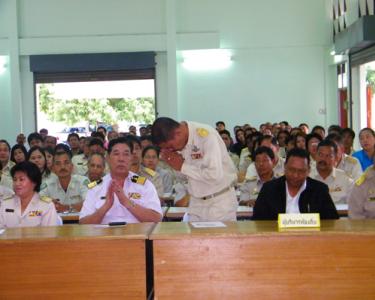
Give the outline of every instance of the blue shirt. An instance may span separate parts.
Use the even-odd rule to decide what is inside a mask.
[[[368,157],[368,156],[364,150],[359,150],[361,151],[357,151],[351,155],[356,158],[360,161],[360,162],[362,169],[362,171],[364,171],[370,166],[373,164],[373,159]]]

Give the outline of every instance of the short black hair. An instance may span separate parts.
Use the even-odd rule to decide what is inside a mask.
[[[323,140],[321,136],[322,135],[320,135],[316,133],[309,133],[311,134],[306,135],[306,149],[308,149],[308,144],[311,139],[315,138],[319,140],[320,141],[322,141]]]
[[[11,149],[10,145],[6,140],[2,139],[1,138],[0,143],[2,143],[7,144],[5,145],[9,148],[8,149],[10,153]]]
[[[321,130],[325,132],[325,131],[324,127],[320,126],[321,125],[317,125],[313,127],[311,131],[313,134],[315,130]]]
[[[259,136],[258,143],[260,146],[261,144],[264,140],[269,140],[274,146],[278,146],[278,142],[276,138],[270,135],[261,135],[263,136]]]
[[[291,157],[297,157],[302,158],[307,160],[308,164],[309,167],[310,165],[310,158],[309,154],[306,150],[299,148],[294,148],[287,152],[285,163],[286,165],[288,161]]]
[[[68,143],[69,141],[72,137],[76,137],[79,141],[79,135],[76,133],[70,133],[67,138]]]
[[[341,144],[343,143],[343,139],[341,135],[334,133],[329,134],[326,138],[326,139],[331,140],[337,143],[337,144]]]
[[[43,142],[43,138],[42,137],[39,133],[35,132],[30,134],[29,134],[27,138],[28,144],[30,144],[32,140],[38,140],[42,142]]]
[[[139,147],[141,147],[141,143],[140,138],[139,138],[136,136],[132,135],[128,135],[127,137],[126,135],[126,138],[133,146],[135,143],[139,145]]]
[[[217,121],[216,124],[216,126],[223,125],[225,128],[225,123],[222,121]]]
[[[153,140],[151,135],[145,135],[143,137],[142,135],[139,139],[141,143],[143,141],[146,140],[152,142]],[[143,128],[145,128],[144,126]]]
[[[23,172],[27,175],[28,179],[34,183],[35,183],[34,191],[38,192],[40,191],[40,187],[42,180],[42,175],[38,167],[33,163],[28,161],[24,161],[19,163],[12,167],[10,171],[11,177],[14,179],[15,174],[18,172]]]
[[[104,149],[104,144],[102,140],[98,138],[94,138],[90,139],[88,146],[90,147],[96,145],[97,145]]]
[[[121,137],[113,139],[109,142],[107,151],[109,155],[112,151],[113,147],[117,144],[126,144],[130,148],[131,154],[133,151],[133,144],[130,142],[128,137]]]
[[[147,151],[152,150],[154,150],[156,153],[158,158],[159,158],[160,152],[160,148],[156,146],[152,145],[148,145],[150,146],[145,147],[142,152],[142,158],[144,158],[144,157],[147,152]]]
[[[162,143],[166,142],[171,139],[174,132],[180,125],[181,124],[171,118],[165,117],[160,117],[155,120],[152,126],[152,134],[153,142],[155,145],[159,145]]]
[[[97,129],[98,132],[100,130],[98,129],[103,129],[105,133],[107,133],[107,129],[103,126],[99,126]]]
[[[327,139],[322,140],[318,145],[317,149],[319,149],[321,147],[332,147],[334,150],[335,155],[337,154],[338,150],[337,144],[332,140],[325,138]]]
[[[352,129],[347,127],[348,128],[344,128],[341,133],[342,135],[342,136],[347,133],[348,134],[352,137],[353,141],[355,138],[355,133]]]
[[[308,124],[306,123],[300,123],[298,126],[298,127],[305,126],[308,128],[309,128]]]
[[[96,131],[91,133],[91,137],[96,138],[98,138],[104,141],[105,139],[105,135],[104,137],[103,133]]]
[[[12,148],[11,150],[10,159],[11,161],[16,162],[15,159],[15,151],[19,149],[22,151],[25,157],[25,161],[27,156],[27,151],[25,147],[24,146],[19,144],[15,144]]]
[[[219,133],[220,137],[222,134],[225,134],[229,136],[230,137],[231,137],[230,132],[227,130],[226,129],[219,131]]]
[[[55,153],[54,155],[61,153],[66,153],[70,158],[71,159],[73,155],[72,156],[72,152],[69,147],[69,146],[65,145],[67,144],[60,143],[56,145],[55,149]]]
[[[105,156],[101,153],[94,153],[90,155],[88,159],[88,163],[90,163],[90,162],[92,158],[92,157],[97,156],[101,157],[101,158],[103,162],[104,168],[106,163]]]
[[[338,125],[330,125],[328,129],[328,134],[336,132],[337,134],[341,134],[342,132],[342,127]]]
[[[257,155],[264,154],[265,154],[272,160],[276,159],[274,153],[269,147],[261,146],[257,148],[253,154],[252,159],[254,162],[255,160]]]

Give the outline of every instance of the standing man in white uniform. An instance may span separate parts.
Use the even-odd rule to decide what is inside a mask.
[[[233,186],[237,178],[236,169],[231,159],[228,154],[226,147],[220,136],[215,129],[207,125],[193,122],[184,121],[180,123],[170,118],[163,117],[157,119],[152,126],[152,135],[154,143],[162,149],[162,158],[174,169],[180,172],[188,177],[188,191],[191,196],[188,211],[188,221],[236,221],[237,201],[235,191]]]

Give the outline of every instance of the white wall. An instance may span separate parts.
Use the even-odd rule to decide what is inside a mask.
[[[319,124],[326,126],[337,121],[335,72],[327,57],[331,46],[330,9],[325,0],[178,0],[79,0],[0,0],[0,55],[9,53],[11,58],[19,57],[19,64],[0,77],[0,99],[2,114],[0,119],[1,137],[13,140],[19,130],[29,133],[35,129],[35,113],[33,79],[28,64],[29,55],[38,54],[116,52],[153,50],[157,52],[157,104],[159,115],[166,115],[179,119],[195,120],[212,124],[218,120],[225,120],[229,127],[247,122],[256,126],[265,121],[289,120],[294,124],[304,121],[312,125]],[[222,71],[194,73],[183,68],[178,59],[181,53],[175,50],[215,48],[227,48],[234,54],[231,68]],[[9,120],[7,111],[12,111],[13,120]],[[22,103],[22,109],[17,112],[17,103]],[[21,128],[8,124],[22,124]],[[320,114],[321,108],[327,114]]]

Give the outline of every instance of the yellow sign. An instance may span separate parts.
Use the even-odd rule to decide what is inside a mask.
[[[305,213],[301,214],[279,214],[278,217],[278,228],[303,228],[320,227],[320,214],[318,213]]]

